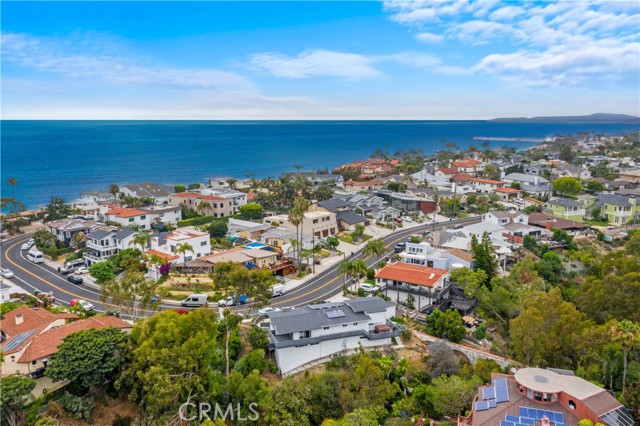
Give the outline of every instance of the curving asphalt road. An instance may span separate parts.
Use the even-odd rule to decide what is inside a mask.
[[[11,269],[16,277],[11,280],[26,290],[32,292],[36,289],[45,292],[52,291],[56,298],[56,302],[62,305],[68,305],[72,299],[83,299],[92,303],[98,313],[118,307],[100,301],[99,290],[85,285],[74,285],[54,269],[44,264],[34,264],[26,259],[26,251],[21,251],[21,245],[30,238],[30,233],[2,244],[1,252],[1,263],[3,267]],[[324,300],[340,292],[342,283],[342,276],[337,273],[338,263],[282,296],[272,299],[271,305],[277,307],[292,307],[308,304],[312,302]],[[468,225],[480,221],[479,216],[440,223],[436,225],[422,225],[399,230],[381,239],[390,252],[396,243],[406,240],[410,235],[428,230],[434,230],[445,229],[460,224]],[[168,303],[162,303],[159,309],[176,309],[179,305]],[[368,267],[379,261],[372,257],[364,259]],[[362,258],[363,248],[354,253],[350,259]],[[142,315],[149,315],[156,311],[147,311],[141,310]],[[251,306],[247,305],[233,308],[245,310]]]

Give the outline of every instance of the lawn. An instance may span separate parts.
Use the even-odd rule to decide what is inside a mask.
[[[344,242],[350,244],[359,244],[368,240],[372,238],[372,236],[371,235],[363,234],[363,235],[358,243],[354,243],[353,239],[351,234],[346,234],[338,236],[339,239]]]
[[[584,223],[587,224],[591,225],[598,226],[606,227],[610,225],[609,223],[605,221],[601,221],[592,219],[588,220],[584,220]]]

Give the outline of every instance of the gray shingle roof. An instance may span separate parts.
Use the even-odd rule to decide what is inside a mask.
[[[338,209],[342,209],[350,207],[350,203],[341,199],[337,198],[333,198],[328,200],[318,202],[318,206],[319,206],[328,210],[335,213]]]
[[[621,207],[630,207],[631,205],[628,200],[628,197],[620,195],[614,194],[603,194],[598,196],[598,200],[595,206],[600,206],[604,204],[609,204]]]
[[[351,211],[340,211],[336,213],[336,219],[340,221],[343,221],[351,225],[365,222],[365,218]]]
[[[559,199],[551,200],[550,199],[549,204],[567,207],[583,207],[585,206],[581,203],[570,199],[561,198]]]
[[[350,301],[309,305],[288,311],[274,312],[269,314],[270,319],[278,335],[322,328],[322,327],[362,321],[369,321],[370,317],[364,312],[380,312],[383,306],[388,306],[390,303],[378,298],[363,298]],[[345,315],[332,318],[327,316],[327,312],[337,311],[338,309]]]
[[[92,232],[86,237],[93,239],[100,240],[108,237],[113,234],[113,232],[101,230],[97,230]]]
[[[131,235],[136,234],[134,233],[138,232],[132,229],[123,229],[116,234],[116,238],[119,240],[122,240],[126,238]]]
[[[139,197],[147,197],[151,198],[166,197],[171,193],[166,187],[152,182],[146,182],[144,183],[124,185],[123,187],[134,193]]]

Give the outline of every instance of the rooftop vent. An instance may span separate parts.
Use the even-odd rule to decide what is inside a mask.
[[[339,310],[327,311],[326,313],[327,317],[331,319],[339,318],[344,317],[346,316],[344,312],[343,311],[338,309]]]

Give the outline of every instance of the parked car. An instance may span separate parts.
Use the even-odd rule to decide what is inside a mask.
[[[257,312],[261,315],[265,315],[272,312],[278,312],[282,310],[280,308],[270,307],[266,307],[261,309]]]
[[[35,240],[33,239],[31,239],[26,242],[22,244],[21,249],[22,250],[29,250],[35,244]]]
[[[455,230],[463,228],[465,226],[462,224],[458,224],[454,226],[453,227],[454,231]]]
[[[406,222],[412,222],[414,221],[410,218],[412,217],[406,216],[402,216],[401,219]]]
[[[34,263],[42,263],[44,262],[44,258],[43,253],[37,250],[32,250],[27,253],[27,254],[26,258],[30,261]]]
[[[396,223],[401,223],[403,222],[402,218],[398,217],[397,217],[393,219]]]
[[[89,272],[89,269],[85,266],[78,268],[75,270],[75,274],[78,275],[80,275],[85,274]]]
[[[378,289],[378,287],[372,284],[368,283],[363,283],[358,287],[360,288],[364,291],[368,293],[375,293]]]
[[[76,275],[74,274],[75,275],[71,275],[66,279],[70,282],[74,284],[79,285],[83,284],[83,279],[80,275]]]
[[[32,379],[37,379],[45,376],[45,373],[46,367],[40,367],[29,373],[29,377]]]
[[[394,248],[394,251],[397,253],[402,252],[406,247],[406,243],[397,243]]]
[[[235,306],[239,304],[241,305],[246,303],[247,301],[247,295],[245,294],[242,295],[238,298],[236,294],[234,294],[226,299],[222,299],[218,301],[218,306],[222,307],[229,306]]]
[[[434,225],[438,224],[438,221],[434,219],[433,219],[431,220],[430,220],[426,222],[424,222],[428,225]]]
[[[5,268],[0,268],[0,275],[5,278],[9,279],[14,277],[14,273],[9,269]]]
[[[89,302],[85,300],[81,299],[73,299],[69,302],[71,307],[78,306],[82,307],[85,310],[89,311],[93,311],[94,310],[94,306]]]
[[[273,286],[272,285],[272,289],[273,297],[277,297],[285,294],[285,288],[284,284],[277,284]]]
[[[85,263],[84,259],[77,259],[67,262],[61,269],[60,267],[59,272],[63,274],[63,275],[71,273],[75,271],[81,267],[85,267]]]

